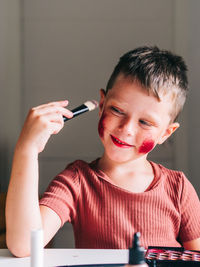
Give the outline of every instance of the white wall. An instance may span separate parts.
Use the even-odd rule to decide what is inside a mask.
[[[200,0],[194,0],[190,1],[186,0],[176,0],[175,13],[175,34],[174,38],[175,44],[175,50],[179,53],[184,56],[188,65],[189,87],[189,96],[181,118],[183,126],[179,131],[179,136],[177,136],[175,145],[176,145],[175,155],[176,162],[175,164],[178,169],[183,169],[194,186],[199,196],[200,196],[200,185],[199,180],[200,167],[199,160],[200,144],[199,140],[200,134],[200,117],[199,119],[200,109],[199,101],[200,97],[199,82],[200,58],[200,53],[199,49],[200,45],[199,25],[200,21],[199,15],[200,5]]]
[[[198,176],[200,169],[198,162],[198,153],[200,149],[200,145],[198,141],[200,121],[198,117],[200,107],[197,102],[199,98],[198,83],[199,57],[198,13],[200,2],[196,0],[166,0],[66,0],[23,0],[19,1],[5,0],[0,2],[0,37],[3,41],[0,51],[0,72],[2,76],[0,82],[1,90],[0,107],[1,111],[0,152],[0,159],[1,187],[5,189],[8,179],[13,147],[20,130],[21,125],[29,108],[48,101],[68,98],[70,102],[70,109],[89,99],[99,99],[98,90],[106,85],[107,80],[120,55],[129,50],[141,45],[157,45],[162,48],[169,49],[184,56],[189,65],[190,72],[191,94],[187,105],[181,117],[182,127],[170,143],[153,152],[152,159],[160,162],[170,167],[184,170],[200,195],[200,187],[198,181]],[[50,180],[71,161],[78,158],[90,160],[102,154],[102,149],[97,133],[98,110],[68,122],[60,134],[51,138],[45,151],[40,156],[40,192],[44,191]],[[72,229],[66,225],[60,232],[54,242],[55,246],[69,247],[73,245]],[[70,236],[68,244],[66,235]],[[20,10],[21,12],[21,25],[20,22]]]
[[[200,78],[199,80],[200,74],[200,33],[199,26],[200,20],[199,15],[200,5],[200,1],[196,0],[190,1],[188,12],[189,19],[188,36],[188,43],[190,75],[189,74],[190,79],[190,83],[191,93],[189,98],[188,127],[188,141],[187,139],[188,147],[188,159],[189,173],[193,184],[197,190],[200,196],[200,154],[199,156],[200,150],[200,106],[199,102],[200,96]]]
[[[36,105],[53,100],[66,98],[70,99],[70,107],[74,107],[89,99],[99,99],[99,89],[105,86],[109,76],[119,58],[123,53],[140,45],[148,44],[152,45],[156,44],[161,47],[168,49],[174,49],[174,31],[173,27],[174,17],[174,1],[156,0],[149,1],[145,0],[116,0],[112,1],[76,0],[61,1],[47,0],[39,1],[24,1],[24,51],[23,90],[24,116],[30,107]],[[40,155],[41,165],[41,191],[44,190],[50,179],[68,162],[78,158],[89,160],[93,159],[102,154],[102,147],[99,141],[97,130],[98,112],[96,111],[80,118],[67,122],[65,127],[61,133],[51,139],[44,153]],[[162,153],[156,152],[154,158],[174,168],[173,150],[172,143],[167,147],[162,149]]]
[[[157,45],[163,48],[174,50],[174,11],[175,5],[173,0],[133,0],[115,0],[111,1],[103,0],[75,0],[61,1],[47,0],[24,1],[23,36],[24,57],[23,78],[23,109],[25,115],[30,107],[36,105],[53,100],[66,98],[70,99],[70,107],[74,107],[89,99],[99,99],[98,90],[106,85],[107,80],[119,58],[123,53],[140,45]],[[67,122],[62,132],[51,139],[45,151],[40,157],[40,191],[42,192],[55,174],[65,167],[66,163],[78,158],[89,160],[93,159],[102,154],[102,149],[97,132],[98,111],[96,111],[80,118]],[[152,158],[170,167],[175,168],[174,140],[154,152]],[[73,240],[70,227],[66,225],[62,228],[54,241],[55,246],[72,246]],[[66,238],[69,234],[71,238]]]
[[[16,0],[15,1],[9,0],[1,0],[0,3],[0,192],[6,190],[8,182],[13,151],[21,125],[20,124],[20,101],[21,97],[20,76],[21,63],[20,46],[20,1]]]

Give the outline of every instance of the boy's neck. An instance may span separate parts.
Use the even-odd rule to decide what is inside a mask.
[[[98,168],[105,172],[106,172],[118,171],[123,173],[130,172],[138,174],[136,173],[147,172],[145,171],[149,170],[149,166],[151,165],[147,159],[145,158],[147,157],[142,157],[138,159],[130,161],[122,162],[118,162],[110,160],[105,154],[99,159],[98,164]]]
[[[154,179],[154,175],[152,167],[148,160],[146,158],[142,158],[129,162],[120,163],[111,161],[104,155],[99,159],[98,164],[98,168],[106,174],[111,181],[115,184],[120,187],[136,193],[140,192],[144,192],[150,185]]]

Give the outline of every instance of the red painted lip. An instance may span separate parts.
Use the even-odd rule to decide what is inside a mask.
[[[125,142],[124,142],[117,138],[111,135],[111,138],[114,144],[119,147],[122,148],[129,148],[134,146],[129,144]]]

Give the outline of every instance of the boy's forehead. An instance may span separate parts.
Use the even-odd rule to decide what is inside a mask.
[[[107,95],[108,98],[114,98],[123,97],[123,96],[127,97],[127,95],[131,95],[131,94],[135,93],[136,90],[139,91],[143,92],[145,95],[150,96],[154,96],[154,95],[142,86],[140,82],[135,79],[128,76],[127,77],[122,74],[120,74],[117,78],[112,88],[108,90]]]
[[[135,82],[136,84],[136,81],[139,85],[139,82],[135,79],[137,78],[132,77],[129,75],[126,76],[125,74],[121,73],[117,76],[117,77],[113,85],[113,89],[114,87],[118,87],[121,86],[125,84],[129,84]]]
[[[168,92],[170,91],[166,90],[165,86],[162,87],[157,90],[157,93],[155,93],[153,89],[147,88],[140,83],[136,78],[130,76],[126,76],[122,73],[120,74],[119,74],[114,83],[112,88],[108,90],[107,95],[108,93],[109,98],[112,97],[119,95],[123,95],[125,86],[126,87],[129,87],[136,90],[143,92],[145,96],[152,97],[155,99],[159,102],[168,102],[172,107],[175,97],[175,96],[173,92]],[[131,89],[129,92],[130,96],[131,94]]]
[[[139,112],[143,112],[148,115],[157,118],[157,121],[160,121],[159,116],[160,115],[161,115],[163,111],[164,113],[169,115],[170,116],[172,105],[172,104],[171,100],[167,97],[161,97],[161,99],[158,99],[150,90],[150,92],[146,89],[136,80],[132,80],[129,78],[124,77],[120,77],[118,81],[116,81],[114,85],[107,93],[106,98],[106,102],[108,103],[114,101],[114,102],[123,104],[124,107],[134,108],[137,107],[138,111]],[[147,106],[150,107],[150,108],[147,113]]]

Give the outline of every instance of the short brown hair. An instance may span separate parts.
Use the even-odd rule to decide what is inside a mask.
[[[136,80],[150,93],[151,92],[160,100],[163,96],[170,95],[172,103],[173,108],[171,114],[172,121],[176,120],[176,119],[183,107],[185,102],[188,90],[187,67],[182,57],[174,54],[166,50],[161,50],[155,46],[153,47],[143,46],[130,51],[126,53],[121,57],[112,74],[107,84],[106,88],[106,92],[112,88],[119,74],[123,74],[125,78],[126,77],[130,77],[133,81]]]

